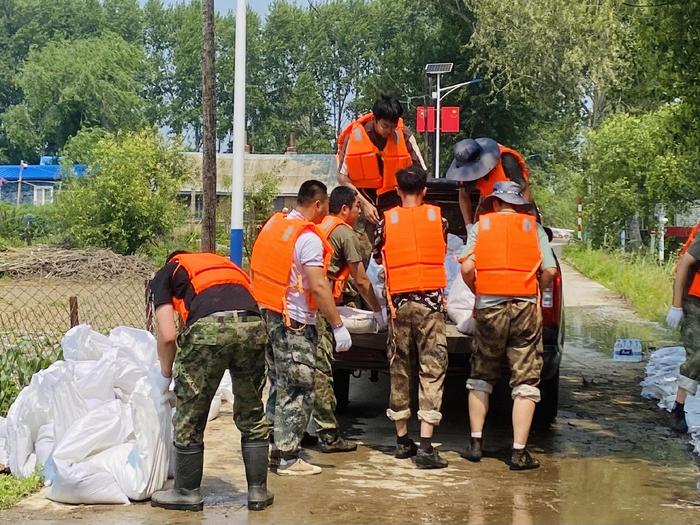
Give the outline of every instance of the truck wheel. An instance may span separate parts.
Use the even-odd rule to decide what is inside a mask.
[[[533,424],[540,430],[548,430],[556,418],[558,409],[559,391],[559,370],[551,379],[542,382],[540,386],[541,395],[541,399],[536,408]]]
[[[341,412],[347,409],[349,402],[349,392],[351,371],[342,369],[333,371],[333,384],[337,405],[337,411]]]

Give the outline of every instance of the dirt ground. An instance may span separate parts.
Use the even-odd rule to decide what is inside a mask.
[[[674,338],[654,324],[640,321],[614,294],[564,266],[567,342],[561,368],[561,403],[557,421],[550,431],[532,434],[531,447],[543,464],[539,470],[516,473],[509,471],[505,463],[511,441],[508,417],[496,411],[487,423],[485,435],[486,458],[474,465],[458,457],[465,445],[467,432],[464,381],[450,381],[446,387],[443,425],[435,433],[450,467],[437,471],[417,471],[410,460],[395,460],[392,455],[394,440],[392,425],[384,414],[388,397],[388,383],[385,376],[373,384],[366,375],[352,380],[350,408],[341,420],[349,435],[362,444],[354,453],[328,455],[309,449],[310,460],[324,468],[323,474],[309,478],[285,479],[271,474],[269,484],[275,493],[276,503],[263,513],[248,513],[245,504],[245,484],[238,435],[231,421],[229,404],[207,430],[204,487],[206,505],[204,513],[179,513],[153,509],[147,502],[125,506],[69,506],[52,503],[38,493],[0,515],[0,523],[63,523],[82,522],[152,524],[173,523],[422,523],[517,524],[700,523],[700,497],[698,493],[698,469],[685,439],[668,431],[667,416],[650,401],[641,400],[639,382],[643,376],[643,363],[618,363],[609,358],[614,337],[638,334],[651,347]],[[416,424],[410,434],[417,436]]]

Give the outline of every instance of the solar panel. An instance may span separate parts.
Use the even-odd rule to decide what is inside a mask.
[[[453,63],[430,63],[425,66],[425,74],[439,74],[450,73],[453,68]]]

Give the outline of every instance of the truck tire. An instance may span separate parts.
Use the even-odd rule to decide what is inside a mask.
[[[540,430],[548,430],[556,418],[558,409],[559,393],[559,370],[551,379],[542,382],[540,386],[541,396],[541,401],[537,405],[534,417],[534,426]]]
[[[349,392],[351,371],[341,369],[333,371],[333,386],[337,404],[337,411],[342,412],[347,409],[349,402]]]

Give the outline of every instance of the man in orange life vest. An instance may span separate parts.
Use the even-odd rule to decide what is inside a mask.
[[[175,455],[174,489],[158,491],[152,495],[152,506],[178,510],[202,510],[203,504],[200,490],[203,468],[203,437],[210,405],[226,369],[230,370],[235,400],[233,420],[241,433],[241,445],[248,486],[248,510],[262,510],[273,503],[273,496],[267,489],[269,429],[261,396],[266,380],[265,347],[266,334],[257,305],[251,293],[248,276],[230,260],[212,253],[175,252],[167,258],[166,263],[155,275],[150,286],[157,323],[157,348],[163,382],[163,391],[167,391],[174,370],[176,409],[173,419]],[[175,311],[179,316],[182,331],[178,339],[174,316]]]
[[[355,287],[372,309],[378,331],[386,330],[387,323],[385,314],[376,297],[370,281],[365,272],[358,235],[353,229],[360,215],[359,198],[356,191],[344,186],[338,186],[331,193],[329,201],[330,214],[324,218],[319,226],[321,231],[333,249],[333,254],[327,271],[336,304],[343,304],[345,286],[348,279],[352,278]],[[336,400],[333,388],[333,376],[332,365],[333,343],[328,323],[323,316],[319,314],[317,321],[320,349],[316,381],[313,417],[319,429],[319,447],[322,452],[342,452],[355,450],[357,445],[342,438],[339,433],[337,419],[335,415]]]
[[[556,275],[556,262],[545,231],[536,221],[535,217],[525,212],[530,208],[529,201],[522,196],[518,183],[508,181],[495,183],[493,193],[482,202],[479,219],[476,225],[470,230],[461,269],[462,278],[476,296],[475,310],[476,326],[470,376],[467,382],[471,438],[469,449],[462,455],[470,461],[479,462],[482,456],[482,432],[493,387],[499,378],[504,357],[509,362],[511,394],[514,401],[512,417],[514,436],[510,465],[511,470],[525,470],[539,467],[539,462],[530,455],[526,447],[536,403],[540,400],[539,384],[542,365],[542,317],[538,299],[539,289],[548,287]],[[541,271],[538,283],[537,271]]]
[[[522,156],[515,150],[504,146],[489,138],[463,139],[454,146],[452,162],[446,174],[447,179],[460,181],[459,203],[467,230],[471,229],[474,219],[471,197],[471,189],[472,185],[479,190],[479,203],[492,193],[494,185],[498,182],[511,181],[518,183],[521,187],[521,193],[530,202],[529,185],[529,171]]]
[[[374,102],[371,112],[361,116],[344,129],[338,137],[338,180],[339,184],[358,190],[365,218],[372,224],[376,224],[381,217],[378,208],[386,209],[399,203],[396,191],[396,174],[398,170],[411,165],[426,167],[414,136],[402,121],[403,109],[399,101],[394,97],[382,96]]]
[[[392,313],[389,338],[390,406],[386,414],[395,424],[397,439],[395,457],[402,459],[415,456],[416,467],[428,469],[447,467],[447,463],[432,445],[433,429],[440,424],[443,389],[448,360],[443,292],[446,282],[444,263],[446,252],[447,221],[442,217],[440,208],[422,203],[426,193],[427,174],[421,167],[412,166],[397,172],[398,192],[403,204],[385,212],[377,227],[374,254],[375,260],[384,265],[389,306]],[[411,363],[419,362],[419,393],[420,447],[408,436],[408,421],[411,416],[410,402]]]
[[[318,356],[316,321],[317,309],[321,312],[331,325],[337,351],[347,351],[351,345],[351,338],[338,313],[326,275],[332,249],[317,226],[328,213],[328,198],[326,185],[318,181],[310,180],[302,184],[298,193],[296,208],[288,214],[276,213],[263,227],[254,245],[251,260],[251,276],[255,298],[262,311],[268,337],[268,362],[273,390],[268,401],[268,418],[274,422],[274,462],[280,461],[275,471],[280,475],[311,475],[321,473],[321,468],[306,462],[299,456],[301,440],[311,415]]]
[[[673,428],[679,432],[686,433],[688,429],[685,417],[684,403],[688,394],[695,395],[697,391],[700,378],[700,238],[698,234],[700,223],[693,228],[680,253],[676,269],[673,292],[673,301],[667,316],[667,324],[674,329],[680,326],[683,343],[686,351],[686,360],[681,366],[676,401],[672,411],[673,419]]]

